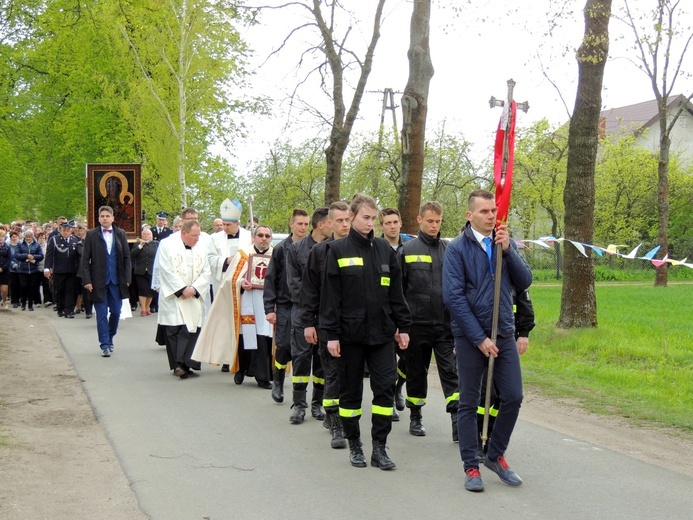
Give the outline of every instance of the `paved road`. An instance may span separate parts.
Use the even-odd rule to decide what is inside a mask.
[[[330,450],[328,432],[313,418],[300,425],[289,424],[290,404],[275,405],[268,391],[259,389],[252,380],[238,386],[217,368],[204,365],[201,377],[181,381],[169,372],[164,348],[154,344],[155,316],[122,320],[112,358],[100,358],[94,319],[86,321],[81,314],[76,320],[54,319],[54,325],[85,388],[97,416],[112,443],[144,511],[154,520],[297,519],[441,519],[464,518],[509,519],[689,519],[693,517],[693,479],[520,420],[507,456],[526,484],[519,488],[505,486],[489,471],[481,468],[487,490],[479,495],[464,491],[462,467],[457,446],[450,441],[449,417],[444,411],[442,394],[434,389],[424,413],[427,437],[414,438],[407,432],[408,420],[395,424],[388,443],[390,456],[397,464],[397,470],[388,473],[374,468],[357,469],[349,466],[347,450]],[[363,431],[367,432],[371,418],[364,403]],[[369,441],[364,444],[369,456]]]

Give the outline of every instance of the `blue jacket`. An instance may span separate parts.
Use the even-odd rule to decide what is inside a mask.
[[[20,265],[16,271],[22,274],[32,274],[40,271],[40,263],[44,256],[41,246],[35,239],[30,244],[25,241],[20,242],[17,246],[14,257],[14,262]],[[33,255],[35,262],[29,262],[27,258],[29,254]]]
[[[486,252],[476,239],[468,222],[461,234],[452,241],[446,250],[443,266],[443,299],[451,314],[453,336],[457,337],[466,336],[474,345],[478,345],[491,335],[494,293],[494,280]],[[503,253],[500,307],[498,326],[498,337],[509,337],[514,334],[515,322],[513,311],[513,287],[519,292],[526,290],[531,284],[532,278],[531,272],[518,252],[515,244],[511,242],[511,247]]]

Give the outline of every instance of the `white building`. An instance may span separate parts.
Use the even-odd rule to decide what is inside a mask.
[[[659,153],[659,143],[660,135],[659,116],[656,99],[636,104],[607,110],[600,113],[600,137],[613,135],[617,136],[631,133],[635,135],[637,144],[657,154]],[[678,95],[669,99],[668,107],[669,121],[683,104],[684,108],[670,134],[671,140],[670,154],[680,156],[684,164],[693,165],[693,106],[684,95]]]

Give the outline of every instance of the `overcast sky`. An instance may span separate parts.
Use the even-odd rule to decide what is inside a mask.
[[[430,45],[435,74],[430,85],[428,123],[429,131],[445,121],[447,131],[461,133],[476,146],[477,153],[484,154],[491,145],[501,109],[489,109],[489,97],[505,98],[508,78],[516,80],[515,100],[530,102],[529,114],[520,114],[517,125],[521,127],[544,117],[557,124],[567,121],[566,109],[556,89],[542,72],[542,62],[551,80],[557,84],[569,110],[573,109],[577,76],[577,64],[574,57],[584,30],[583,14],[584,0],[567,1],[576,9],[571,13],[566,9],[557,27],[549,34],[549,13],[564,4],[564,0],[496,0],[476,1],[471,8],[466,3],[446,2],[433,0]],[[252,83],[252,93],[267,95],[275,100],[273,118],[248,117],[249,136],[245,143],[239,143],[237,165],[243,170],[247,161],[265,153],[276,139],[286,135],[282,128],[287,120],[287,96],[305,72],[296,75],[296,63],[315,34],[307,31],[297,34],[279,55],[265,61],[269,53],[280,46],[289,28],[310,20],[299,11],[266,12],[261,19],[261,24],[248,31],[246,38],[255,50],[253,66],[258,72]],[[408,75],[409,26],[412,9],[411,0],[387,0],[380,38],[367,90],[380,91],[385,88],[403,91]],[[603,108],[611,108],[655,99],[648,78],[626,58],[635,56],[627,48],[627,42],[634,40],[623,23],[613,18],[610,23],[611,42],[610,59],[605,71]],[[355,9],[363,23],[353,21],[348,43],[364,49],[370,35],[375,1],[369,0],[345,0],[345,4]],[[377,130],[381,116],[382,93],[370,91],[364,97],[355,132]],[[330,112],[329,101],[313,81],[300,89],[300,96]],[[673,92],[690,94],[693,90],[693,78],[680,78]],[[310,123],[297,124],[292,136],[300,139],[311,135]],[[677,23],[678,27],[693,27],[693,11]],[[689,49],[685,69],[693,72],[693,49]],[[623,0],[614,0],[613,13],[622,13]],[[310,119],[305,115],[293,112],[292,122]],[[651,0],[630,0],[638,6],[654,4]],[[517,9],[510,14],[502,10],[510,3]],[[397,108],[397,122],[401,129],[402,113]],[[401,94],[395,96],[396,104],[400,103]],[[388,111],[386,122],[392,121]]]

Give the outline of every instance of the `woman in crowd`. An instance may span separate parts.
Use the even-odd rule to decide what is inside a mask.
[[[181,217],[175,217],[172,224],[172,229],[174,233],[181,230],[183,223]]]
[[[84,318],[89,319],[93,316],[92,311],[94,308],[94,304],[89,297],[89,291],[85,291],[82,282],[82,252],[84,249],[84,237],[86,236],[87,228],[86,224],[80,223],[74,233],[79,237],[79,242],[77,245],[77,253],[79,256],[79,269],[77,269],[77,290],[81,297],[77,295],[77,307],[79,307],[81,300],[81,303],[84,308]]]
[[[151,288],[152,276],[154,261],[159,243],[153,240],[153,236],[150,228],[146,228],[141,232],[141,237],[131,251],[131,258],[134,268],[133,268],[137,284],[138,296],[141,309],[141,316],[152,315],[150,308],[154,292]]]
[[[43,260],[44,256],[40,246],[34,239],[34,234],[32,230],[25,231],[24,241],[20,242],[17,248],[15,256],[15,261],[18,265],[19,280],[21,288],[22,310],[26,310],[27,303],[30,311],[33,311],[35,288],[39,282],[39,279],[42,273],[39,269],[39,264]]]
[[[11,251],[9,246],[6,242],[6,232],[4,228],[0,227],[0,296],[1,294],[0,310],[4,310],[8,309],[7,296],[8,298],[9,273],[10,269]]]
[[[46,307],[52,304],[53,301],[51,285],[51,281],[44,276],[40,276],[40,282],[36,288],[36,293],[35,300],[38,304],[40,301],[40,293],[39,289],[42,289],[43,298],[43,302]],[[41,227],[36,234],[36,240],[40,245],[44,258],[40,263],[38,272],[43,273],[44,269],[44,264],[47,246],[46,234]]]
[[[15,255],[17,251],[20,239],[20,230],[15,228],[10,231],[10,240],[8,244],[10,251],[10,279],[9,290],[12,307],[15,308],[19,307],[21,289],[20,287],[19,274],[18,270],[19,264],[15,259]]]

